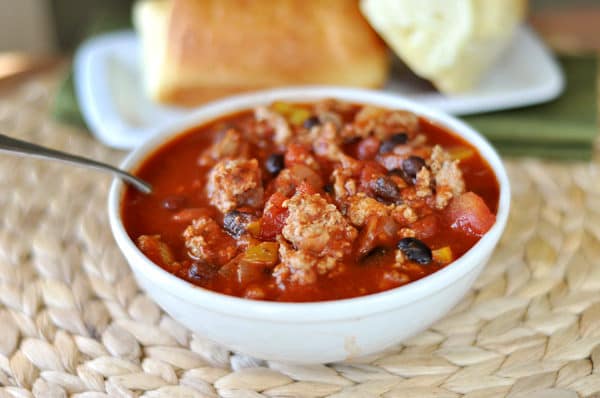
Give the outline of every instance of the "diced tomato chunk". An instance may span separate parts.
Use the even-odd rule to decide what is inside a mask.
[[[301,164],[306,165],[306,159],[311,156],[310,149],[300,144],[292,143],[289,144],[285,153],[284,158],[285,167],[289,168],[296,164]]]
[[[371,189],[370,185],[372,180],[373,181],[380,177],[386,175],[387,171],[384,167],[374,161],[364,161],[361,169],[360,176],[360,182],[361,186],[364,191],[370,191]]]
[[[177,262],[176,262],[171,248],[161,239],[160,235],[141,235],[137,240],[137,244],[140,249],[150,260],[164,268],[170,272],[175,272],[182,266]]]
[[[295,164],[289,169],[292,180],[295,184],[297,186],[301,185],[302,182],[306,182],[314,187],[319,187],[323,185],[322,178],[314,170],[307,166],[300,164]]]
[[[277,235],[281,233],[286,220],[288,216],[288,210],[283,207],[283,202],[288,198],[279,192],[276,192],[267,200],[261,223],[260,239],[265,240],[274,240]]]
[[[357,146],[357,155],[358,159],[363,160],[368,160],[373,159],[376,155],[379,149],[380,145],[380,140],[374,137],[367,137],[360,141],[360,142]]]
[[[495,221],[495,215],[489,209],[482,198],[473,192],[466,192],[458,197],[454,198],[447,207],[446,214],[447,219],[452,228],[461,230],[466,233],[471,235],[480,236],[487,232],[491,228]]]
[[[421,240],[429,238],[433,236],[438,232],[439,226],[438,217],[434,214],[430,214],[418,220],[410,225],[410,228],[414,230],[417,238]]]
[[[399,227],[396,221],[390,217],[381,217],[373,216],[368,219],[366,224],[361,230],[358,237],[355,242],[356,246],[355,253],[361,257],[366,255],[374,249],[380,247],[393,247],[397,243],[398,237],[398,231]]]
[[[319,192],[319,190],[313,186],[310,182],[306,181],[303,181],[297,186],[296,191],[297,193],[311,195],[309,194],[314,194]]]
[[[375,176],[385,175],[388,171],[378,163],[373,161],[365,161],[363,166],[361,170],[361,174],[360,176],[361,180],[366,179],[366,180],[371,179]]]

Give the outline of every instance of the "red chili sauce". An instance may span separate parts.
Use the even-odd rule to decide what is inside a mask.
[[[446,266],[469,250],[494,223],[498,205],[499,187],[494,172],[473,146],[444,128],[409,112],[327,100],[312,104],[279,103],[230,115],[185,132],[160,147],[143,162],[135,174],[153,184],[153,194],[144,195],[129,187],[125,192],[122,209],[124,225],[130,237],[151,260],[169,272],[198,286],[225,294],[254,299],[294,302],[320,301],[355,297],[391,289],[421,278]]]

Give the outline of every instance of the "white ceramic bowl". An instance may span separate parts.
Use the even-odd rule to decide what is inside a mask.
[[[155,137],[131,153],[120,166],[127,170],[134,170],[154,150],[188,128],[206,123],[220,116],[277,100],[305,102],[328,98],[395,109],[406,109],[440,123],[475,146],[494,170],[500,186],[499,208],[495,224],[474,247],[450,265],[424,278],[401,287],[379,293],[351,299],[310,303],[283,303],[256,301],[228,296],[197,287],[165,271],[146,258],[125,232],[120,213],[124,184],[118,180],[113,181],[109,197],[109,215],[111,228],[117,243],[128,261],[140,286],[172,317],[190,329],[234,350],[260,358],[300,363],[325,363],[363,356],[383,350],[425,329],[449,311],[468,290],[488,260],[504,229],[509,211],[510,197],[509,182],[500,158],[488,142],[470,127],[451,116],[396,96],[373,91],[330,87],[305,87],[266,91],[233,97],[207,105],[158,132]]]

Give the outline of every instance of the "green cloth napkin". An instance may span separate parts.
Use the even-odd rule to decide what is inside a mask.
[[[131,0],[126,1],[116,0],[107,1],[100,3],[90,0],[73,2],[69,0],[51,0],[59,28],[59,39],[72,45],[70,36],[77,32],[78,24],[86,24],[81,35],[77,35],[76,40],[80,40],[117,30],[132,29],[131,16]],[[64,78],[55,94],[51,112],[54,118],[65,123],[88,128],[83,118],[75,92],[72,68]],[[90,1],[96,8],[93,13],[88,10],[86,19],[78,20],[78,11],[85,10],[90,7]],[[78,8],[73,10],[73,6]]]
[[[61,83],[57,91],[56,90],[54,101],[52,105],[52,116],[57,120],[69,124],[75,125],[80,127],[87,128],[86,124],[84,120],[76,97],[72,70],[70,70],[65,78]]]
[[[475,128],[489,138],[502,155],[517,156],[530,156],[577,160],[586,160],[591,158],[595,138],[598,130],[597,123],[597,94],[596,79],[598,70],[596,56],[565,56],[559,58],[566,78],[566,90],[559,98],[548,103],[518,109],[475,115],[462,118]],[[72,77],[70,73],[57,92],[53,113],[57,119],[70,123],[85,126],[74,94]]]
[[[503,155],[516,156],[532,156],[579,160],[587,160],[591,158],[595,139],[598,131],[597,118],[598,110],[597,99],[598,95],[597,80],[598,69],[596,56],[564,56],[559,58],[565,75],[566,83],[565,91],[559,98],[547,103],[511,110],[481,114],[465,117],[463,119],[486,136]]]

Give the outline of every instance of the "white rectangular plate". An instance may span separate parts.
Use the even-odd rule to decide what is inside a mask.
[[[153,134],[161,125],[190,111],[190,109],[167,106],[153,102],[144,92],[142,81],[141,53],[137,36],[133,31],[122,31],[98,36],[84,43],[77,52],[74,63],[75,89],[83,116],[92,133],[104,144],[121,149],[131,149],[141,144]],[[551,54],[533,31],[523,26],[518,31],[512,44],[474,90],[461,95],[449,96],[441,94],[408,73],[394,73],[384,90],[389,91],[457,115],[464,115],[506,109],[550,101],[562,92],[564,84],[562,72]]]

